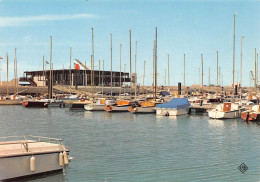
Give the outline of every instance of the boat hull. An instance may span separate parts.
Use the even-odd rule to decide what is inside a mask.
[[[252,113],[248,112],[245,112],[241,113],[241,118],[245,121],[260,121],[260,113]]]
[[[188,108],[180,109],[172,109],[160,108],[156,108],[156,115],[163,116],[176,116],[188,114],[189,110],[189,106]]]
[[[141,114],[152,113],[156,113],[156,109],[153,107],[136,107],[132,109],[131,109],[130,113],[131,112],[134,114]]]
[[[211,110],[212,111],[208,111],[208,115],[210,118],[217,119],[225,119],[240,118],[241,116],[241,110],[230,111],[228,112],[219,111]]]
[[[128,109],[128,107],[131,105],[118,106],[114,105],[116,106],[106,106],[104,107],[105,111],[110,112],[129,112]]]
[[[33,101],[26,101],[22,103],[25,107],[39,107],[40,108],[47,107],[47,102]]]
[[[33,173],[30,169],[30,161],[31,155],[18,156],[14,157],[10,157],[0,158],[0,181],[3,180],[17,179],[18,178],[36,175],[41,175],[39,174],[50,172],[60,171],[64,168],[59,166],[59,154],[57,151],[56,153],[38,154],[34,155],[35,159],[35,170]]]
[[[95,105],[87,104],[89,105],[84,105],[85,110],[90,111],[104,111],[104,106],[106,105]]]

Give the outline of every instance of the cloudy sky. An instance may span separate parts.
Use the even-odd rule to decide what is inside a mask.
[[[13,72],[14,49],[17,48],[18,71],[20,77],[24,71],[35,70],[42,70],[42,60],[44,54],[46,61],[50,60],[50,36],[53,36],[53,57],[54,69],[61,69],[62,67],[69,68],[69,50],[72,46],[72,58],[80,60],[90,66],[91,48],[91,27],[94,27],[95,61],[96,69],[98,69],[98,60],[105,60],[105,70],[110,70],[110,34],[112,34],[113,56],[113,70],[119,71],[120,44],[122,44],[122,70],[125,63],[127,72],[129,70],[129,29],[132,29],[132,59],[134,63],[135,45],[137,40],[137,65],[138,81],[142,83],[144,61],[146,61],[146,85],[152,84],[152,74],[153,42],[155,35],[155,27],[158,26],[158,61],[159,83],[165,85],[165,69],[167,69],[167,54],[170,55],[170,84],[175,86],[179,82],[183,82],[183,54],[186,54],[186,85],[199,84],[199,68],[201,71],[201,54],[203,54],[204,64],[204,84],[208,84],[208,71],[210,66],[210,82],[216,84],[216,51],[219,51],[219,63],[223,77],[224,85],[229,85],[232,81],[233,57],[233,16],[236,11],[236,36],[235,63],[236,71],[235,80],[239,79],[241,44],[241,37],[246,36],[243,40],[243,85],[250,85],[249,72],[254,69],[254,48],[260,53],[260,13],[260,1],[256,0],[241,1],[227,0],[152,0],[0,0],[0,57],[5,58],[1,60],[2,80],[6,79],[6,52],[9,56],[10,71]],[[136,66],[132,64],[133,71]]]

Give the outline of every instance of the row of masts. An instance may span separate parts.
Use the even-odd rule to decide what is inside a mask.
[[[153,95],[155,98],[157,91],[157,79],[158,75],[157,70],[157,26],[155,32],[155,37],[153,49]],[[91,67],[91,93],[94,98],[94,29],[92,26],[92,44]],[[50,36],[50,63],[49,97],[52,98],[53,88],[53,74],[52,51],[52,36]],[[235,84],[235,75],[234,77],[235,71],[235,14],[234,17],[234,23],[233,46],[233,88]],[[17,73],[17,65],[16,50],[15,48],[14,70],[15,90],[15,94],[17,91],[18,80]],[[255,82],[255,89],[258,84],[258,55],[255,48],[255,76],[254,80]],[[130,97],[132,100],[132,81],[131,50],[131,29],[129,30],[130,48],[130,75],[131,79],[130,86]],[[137,97],[136,92],[137,94],[137,75],[136,71],[137,53],[137,40],[135,43],[135,88],[134,86],[135,92],[135,98]],[[112,64],[112,34],[110,34],[111,40],[111,96],[113,95],[112,90],[113,84],[112,86],[113,81]],[[203,56],[201,53],[201,72],[202,70],[201,77],[201,87],[203,91],[203,84],[204,86],[203,79],[204,75],[203,64]],[[240,72],[240,87],[242,84],[242,38],[241,40],[241,49]],[[122,44],[120,44],[120,96],[122,92],[121,83],[121,56]],[[219,83],[220,68],[218,64],[218,50],[217,52],[217,87]],[[168,56],[168,84],[170,87],[170,70],[169,53]],[[72,49],[70,46],[70,95],[71,93],[71,86],[72,88],[71,81],[71,57]],[[185,79],[185,53],[184,55],[184,80],[183,85],[186,86]],[[100,59],[99,62],[99,90],[101,89],[100,84]],[[44,64],[46,65],[46,62],[44,62],[44,55],[43,57],[43,75],[45,75]],[[7,82],[8,80],[8,54],[7,56]],[[145,60],[144,65],[143,85],[144,87],[145,67]],[[103,93],[103,73],[102,74],[102,95]],[[209,86],[210,84],[210,67],[209,69]],[[166,84],[166,69],[165,71],[165,86]],[[104,73],[104,59],[103,61],[103,71]],[[7,85],[7,94],[8,92],[8,83]],[[223,81],[223,74],[222,76],[222,83]],[[124,72],[125,70],[125,64],[124,66]],[[86,67],[86,61],[85,64]],[[86,77],[86,71],[85,74]]]

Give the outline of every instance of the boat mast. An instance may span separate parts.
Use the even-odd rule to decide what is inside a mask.
[[[70,84],[70,96],[71,94],[71,78],[72,80],[71,75],[71,59],[72,47],[70,47],[70,72],[69,70],[70,78],[69,76]]]
[[[54,77],[53,66],[53,62],[52,65],[52,87],[51,88],[52,98],[53,100],[53,89]]]
[[[122,89],[121,80],[121,54],[122,44],[120,44],[120,97],[121,95],[121,87]]]
[[[203,55],[201,53],[201,57],[202,71],[202,92],[201,90],[203,96]]]
[[[155,98],[154,90],[155,88],[154,89],[155,84],[154,86],[155,78],[155,57],[154,59],[155,55],[155,39],[153,42],[153,81],[152,85],[153,95],[154,100]]]
[[[87,93],[87,72],[86,67],[87,69],[86,64],[86,60],[85,63],[85,72],[84,76],[85,80],[85,90]]]
[[[184,55],[184,88],[185,86],[185,53]]]
[[[241,54],[240,67],[240,89],[242,86],[242,41],[244,37],[245,36],[242,36],[241,41]]]
[[[137,84],[136,86],[137,82],[137,78],[136,65],[137,51],[137,42],[136,40],[135,53],[135,100],[136,98],[136,90],[137,86],[136,88]]]
[[[169,64],[169,53],[168,55],[168,87],[170,87],[170,77]]]
[[[104,59],[103,61],[103,65],[102,78],[102,99],[103,97],[103,89],[104,85],[103,84],[104,72]]]
[[[130,46],[130,101],[132,101],[132,72],[131,57],[131,28],[129,31]]]
[[[44,54],[43,56],[43,82],[45,79],[45,73],[44,60]],[[44,81],[43,83],[45,83]]]
[[[14,94],[15,96],[17,91],[16,86],[17,86],[16,81],[16,49],[15,47],[15,52],[14,65]]]
[[[145,67],[146,61],[144,61],[144,68],[143,81],[143,95],[145,91],[144,85],[145,75]]]
[[[234,27],[233,40],[233,89],[235,85],[234,84],[234,80],[235,66],[235,13],[234,16]]]
[[[7,96],[9,96],[9,92],[8,83],[8,53],[6,53],[7,65]]]
[[[256,47],[255,50],[255,93],[257,88],[256,77],[257,72],[256,63]]]
[[[157,95],[157,28],[156,26],[155,39],[155,98]]]
[[[218,68],[219,70],[218,65],[218,51],[216,51],[217,57],[217,78],[216,91],[216,96],[218,96],[218,86],[219,78],[218,80],[219,76],[219,72]]]
[[[124,64],[124,85],[125,83],[125,68],[126,64]],[[124,88],[124,96],[125,94],[125,86]]]
[[[100,82],[100,59],[99,61],[99,93],[101,89]]]
[[[112,34],[110,34],[111,40],[111,98],[112,96],[112,80],[113,82],[112,75]]]
[[[94,99],[94,35],[93,28],[95,27],[92,27],[92,85],[91,86],[92,96]]]
[[[50,77],[49,81],[50,79],[49,83],[50,87],[49,85],[49,99],[53,98],[52,97],[52,71],[51,73],[52,67],[52,36],[50,36]]]

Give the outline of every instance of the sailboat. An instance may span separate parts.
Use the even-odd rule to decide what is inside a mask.
[[[130,105],[131,107],[131,103],[129,101],[121,100],[123,101],[118,101],[114,104],[106,105],[104,106],[104,110],[108,112],[128,112],[128,109]]]
[[[130,106],[128,110],[134,114],[143,113],[155,113],[156,111],[156,107],[155,109],[156,104],[153,98],[152,100],[148,100],[140,102],[140,105],[134,105]]]
[[[246,109],[238,104],[229,102],[225,102],[225,103],[218,104],[215,109],[213,109],[208,111],[208,114],[210,118],[219,119],[226,119],[237,118],[241,117],[241,113]]]

